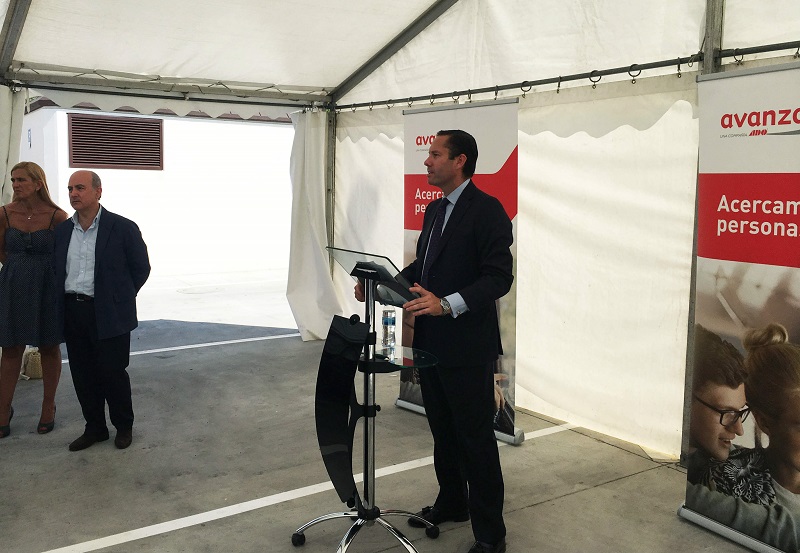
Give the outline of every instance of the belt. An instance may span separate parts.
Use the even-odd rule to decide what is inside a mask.
[[[65,293],[65,299],[80,302],[92,302],[94,298],[91,296],[75,293]]]

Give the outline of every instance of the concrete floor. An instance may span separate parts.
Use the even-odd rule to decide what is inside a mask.
[[[80,452],[68,452],[67,445],[82,432],[83,423],[66,363],[57,398],[58,412],[55,431],[42,437],[35,433],[41,396],[41,381],[20,381],[17,390],[11,436],[0,442],[0,551],[17,553],[88,552],[334,552],[349,524],[347,520],[329,521],[308,529],[303,547],[291,546],[293,530],[316,516],[344,508],[330,487],[314,435],[313,395],[322,342],[303,342],[296,336],[289,309],[271,281],[214,282],[201,277],[150,282],[140,297],[141,329],[134,334],[130,372],[133,384],[136,415],[133,446],[118,451],[110,440]],[[523,445],[500,447],[506,486],[505,506],[508,552],[740,552],[746,550],[675,515],[684,495],[685,472],[674,463],[654,461],[636,446],[529,413],[518,413],[517,425],[527,434]],[[377,418],[377,506],[414,511],[432,502],[435,488],[431,439],[424,417],[393,406],[400,382],[396,373],[377,377],[377,399],[383,407]],[[408,527],[403,518],[390,518],[413,542],[419,553],[466,552],[473,540],[469,523],[443,523],[438,540],[426,538],[423,531]],[[382,527],[363,528],[348,551],[352,553],[404,551]],[[242,308],[247,324],[231,325],[229,312]],[[249,299],[241,299],[232,291],[248,288]],[[361,471],[361,457],[355,459],[355,471]],[[217,344],[183,349],[192,344]]]

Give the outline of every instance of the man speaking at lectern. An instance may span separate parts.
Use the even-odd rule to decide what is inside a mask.
[[[493,426],[494,412],[494,364],[502,350],[495,302],[509,291],[513,280],[512,225],[500,201],[477,188],[472,181],[478,155],[477,141],[469,134],[460,130],[438,131],[425,162],[428,183],[441,189],[445,196],[427,205],[414,261],[400,273],[413,284],[410,290],[420,296],[402,306],[415,317],[413,347],[432,353],[439,359],[437,367],[419,370],[422,395],[434,442],[434,466],[440,490],[433,506],[425,508],[418,514],[435,525],[449,521],[471,521],[476,541],[468,553],[502,553],[506,551],[503,515],[504,484]],[[363,300],[363,290],[357,284],[356,297]],[[409,518],[411,526],[423,527],[421,522]]]

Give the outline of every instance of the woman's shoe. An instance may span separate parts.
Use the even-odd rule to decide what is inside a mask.
[[[56,408],[54,405],[54,417],[52,421],[45,423],[40,422],[37,428],[37,434],[46,434],[50,432],[54,429],[55,421],[55,416]]]
[[[13,405],[10,409],[9,418],[9,424],[4,426],[0,426],[0,439],[4,438],[10,435],[11,431],[10,426],[11,419],[13,418],[14,412]]]

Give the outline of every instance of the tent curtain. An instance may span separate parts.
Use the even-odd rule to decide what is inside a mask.
[[[290,254],[287,289],[287,299],[303,340],[325,339],[333,315],[342,313],[339,297],[332,284],[325,226],[325,163],[326,113],[302,113],[298,112],[291,115],[295,130],[295,134],[290,163],[290,171],[293,191]]]
[[[403,265],[403,122],[401,109],[381,109],[372,111],[340,112],[337,122],[336,171],[337,188],[336,193],[334,239],[337,247],[388,256],[400,269]],[[353,296],[354,280],[340,268],[335,266],[333,275],[336,289],[345,300],[349,313],[363,314],[364,305],[356,302]]]
[[[519,116],[519,201],[517,259],[517,406],[565,420],[671,455],[679,455],[693,235],[698,131],[694,74],[685,74],[680,80],[674,75],[587,87],[533,95],[521,100]],[[339,114],[336,166],[336,245],[375,252],[402,262],[403,121],[400,109],[380,109]],[[350,276],[334,273],[337,290],[356,310]]]
[[[0,180],[0,205],[4,205],[10,202],[13,194],[10,184],[9,169],[19,161],[21,131],[25,102],[25,93],[15,92],[4,86],[0,86],[0,137]]]
[[[542,108],[520,106],[520,178],[516,401],[519,406],[676,456],[680,451],[693,241],[698,135],[695,79],[684,79],[685,90],[666,91],[628,86],[628,91],[646,92],[635,96],[593,95],[593,90],[575,91],[575,101]]]

